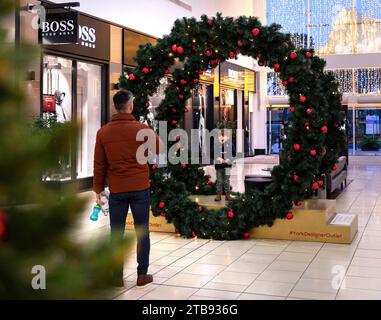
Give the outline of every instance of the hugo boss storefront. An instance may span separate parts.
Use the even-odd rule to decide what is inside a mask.
[[[97,132],[108,120],[110,41],[110,24],[77,12],[66,12],[61,14],[49,14],[39,33],[40,40],[43,45],[43,51],[41,69],[41,114],[43,118],[55,117],[59,123],[72,122],[78,124],[79,134],[77,146],[66,159],[61,159],[60,172],[49,174],[43,178],[48,182],[69,182],[75,180],[79,183],[81,188],[91,187],[93,172],[93,158]]]

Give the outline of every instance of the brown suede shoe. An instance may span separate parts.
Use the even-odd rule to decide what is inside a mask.
[[[153,276],[149,274],[145,274],[143,275],[138,275],[137,281],[137,285],[135,285],[139,288],[143,288],[149,284],[153,282]]]
[[[232,200],[232,199],[231,195],[228,191],[225,196],[225,200],[228,201]]]
[[[216,196],[215,201],[221,201],[222,197],[221,199],[221,193],[218,193]]]

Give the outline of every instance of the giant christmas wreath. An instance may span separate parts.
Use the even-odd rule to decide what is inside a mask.
[[[195,237],[219,239],[233,239],[248,238],[250,229],[262,225],[271,225],[276,218],[293,219],[292,207],[301,206],[303,200],[313,195],[324,183],[325,175],[334,170],[339,148],[344,142],[344,133],[341,128],[344,122],[341,103],[341,97],[333,75],[323,71],[326,62],[315,55],[312,49],[295,49],[290,39],[290,35],[279,32],[281,25],[262,26],[257,18],[242,16],[236,19],[218,15],[210,19],[203,15],[199,21],[194,18],[177,20],[170,34],[158,40],[155,46],[149,44],[140,47],[136,55],[137,69],[127,70],[120,80],[120,86],[131,90],[135,96],[135,113],[137,117],[147,115],[149,97],[154,94],[164,76],[169,76],[169,84],[165,91],[165,97],[157,108],[157,120],[168,120],[168,130],[179,127],[186,111],[186,100],[191,97],[192,89],[198,84],[200,75],[209,68],[215,68],[220,62],[236,58],[238,53],[257,59],[260,66],[268,66],[278,73],[289,95],[290,101],[291,123],[279,165],[272,170],[272,182],[263,192],[251,191],[238,195],[223,209],[211,211],[190,200],[188,195],[197,193],[208,194],[214,192],[214,185],[198,166],[185,164],[171,165],[165,168],[160,168],[155,165],[151,165],[151,180],[152,190],[151,205],[153,214],[165,216],[169,223],[174,223],[178,233],[188,237]],[[180,68],[173,68],[176,60],[183,64]]]

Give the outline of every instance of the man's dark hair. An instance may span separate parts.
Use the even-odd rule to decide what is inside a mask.
[[[113,99],[114,105],[117,111],[122,111],[120,110],[126,109],[127,105],[131,100],[133,96],[131,92],[127,90],[120,90],[114,95]]]

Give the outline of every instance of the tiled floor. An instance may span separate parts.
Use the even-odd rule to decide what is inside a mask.
[[[351,245],[328,244],[311,242],[301,242],[253,239],[227,242],[197,239],[184,239],[171,234],[151,233],[151,261],[150,272],[154,274],[155,283],[143,289],[135,289],[135,252],[130,253],[130,259],[126,262],[125,275],[126,290],[118,293],[116,299],[239,299],[252,300],[275,299],[381,299],[381,164],[351,164],[348,178],[354,180],[337,199],[337,211],[341,213],[356,213],[359,218],[359,232]],[[90,221],[87,213],[80,222],[82,226],[71,235],[75,240],[85,241],[100,234],[108,234],[107,217],[103,217],[96,223]]]

